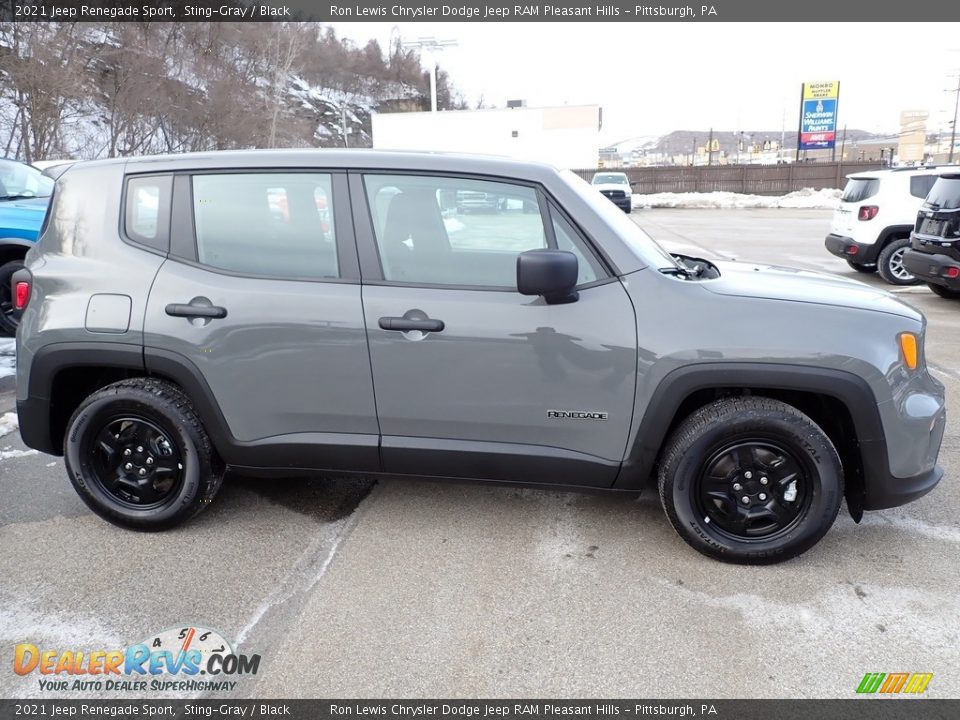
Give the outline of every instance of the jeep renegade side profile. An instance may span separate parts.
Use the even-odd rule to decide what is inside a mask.
[[[29,447],[64,456],[71,483],[90,508],[111,523],[144,530],[168,529],[209,505],[228,467],[259,474],[331,471],[638,491],[655,478],[668,518],[684,540],[706,555],[729,562],[772,563],[803,553],[827,533],[845,496],[852,515],[900,505],[931,491],[943,474],[936,463],[945,423],[943,386],[928,374],[923,353],[925,322],[920,313],[886,293],[850,280],[807,272],[670,256],[614,205],[575,175],[542,165],[487,158],[353,151],[244,151],[80,163],[61,175],[38,245],[30,251],[11,291],[23,313],[18,333],[17,400],[22,438]],[[501,198],[497,212],[467,213],[458,199],[471,192]]]

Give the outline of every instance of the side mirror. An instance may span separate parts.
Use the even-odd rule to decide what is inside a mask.
[[[579,273],[577,257],[572,252],[550,249],[538,249],[519,253],[517,260],[517,287],[519,292],[524,295],[543,296],[548,304],[561,304],[575,302],[578,298],[576,287]]]

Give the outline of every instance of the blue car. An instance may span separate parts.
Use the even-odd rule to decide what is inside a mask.
[[[14,311],[11,281],[13,274],[23,267],[23,259],[38,237],[53,190],[54,181],[31,166],[12,160],[0,159],[0,334],[11,335],[15,333],[18,321]]]

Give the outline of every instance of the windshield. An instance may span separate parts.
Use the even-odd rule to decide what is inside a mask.
[[[926,204],[937,209],[944,210],[952,210],[960,208],[960,175],[951,175],[938,178],[926,198]]]
[[[629,184],[626,175],[622,174],[597,174],[593,176],[592,184]]]
[[[46,197],[51,195],[55,181],[42,175],[40,171],[30,166],[18,162],[6,160],[0,160],[0,200],[21,198]]]
[[[621,210],[593,188],[583,178],[568,170],[564,170],[559,175],[567,185],[572,190],[598,214],[601,218],[627,245],[638,258],[648,266],[658,269],[679,267],[675,259],[648,235]]]

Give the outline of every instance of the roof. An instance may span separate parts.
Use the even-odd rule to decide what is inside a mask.
[[[938,175],[950,172],[960,171],[960,166],[956,165],[928,165],[926,166],[904,166],[900,167],[853,173],[846,176],[849,179],[875,179],[893,175]]]
[[[452,153],[351,149],[272,149],[268,150],[242,150],[160,155],[88,161],[73,166],[78,168],[124,165],[127,173],[187,170],[252,168],[257,169],[280,168],[352,169],[396,171],[415,170],[477,174],[536,180],[557,173],[556,168],[543,163],[516,160],[504,157]]]

